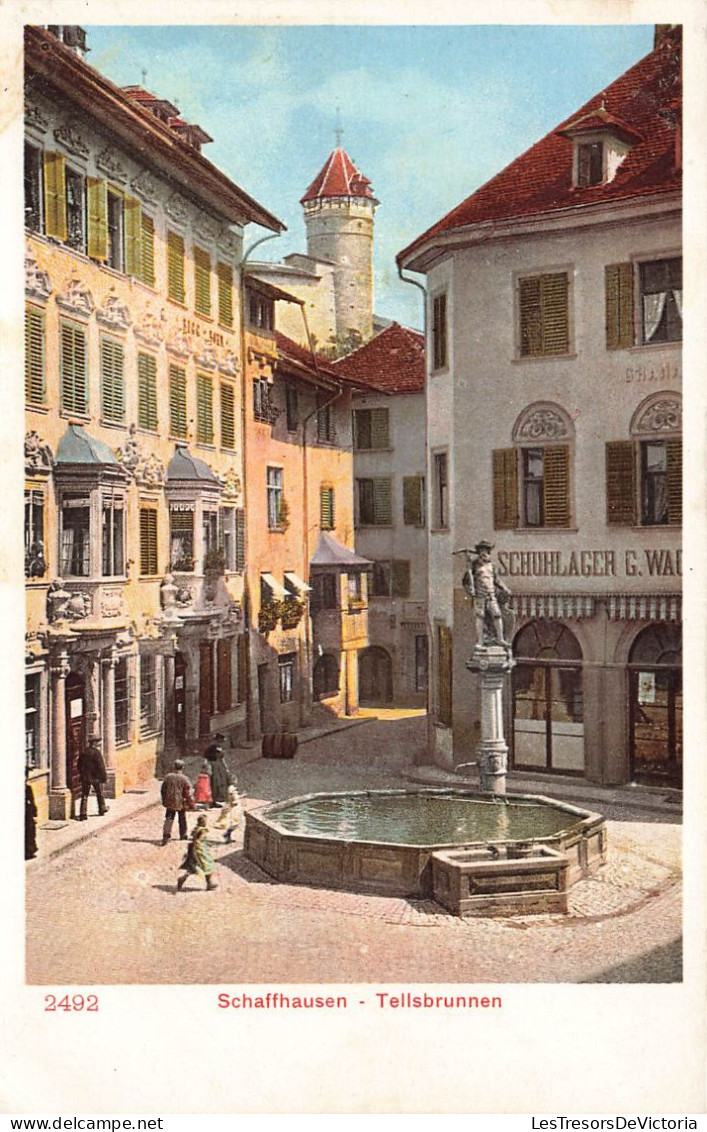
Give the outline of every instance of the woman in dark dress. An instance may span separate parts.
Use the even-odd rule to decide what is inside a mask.
[[[32,788],[29,782],[26,780],[25,821],[25,860],[33,859],[37,854],[36,827],[36,821],[38,813]]]
[[[229,773],[225,763],[223,749],[221,745],[222,735],[216,734],[214,742],[205,750],[205,756],[208,761],[211,783],[212,805],[222,805],[228,800]]]

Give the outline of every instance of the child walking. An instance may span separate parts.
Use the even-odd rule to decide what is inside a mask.
[[[185,870],[183,875],[178,878],[177,885],[177,891],[181,891],[190,875],[205,876],[207,890],[211,890],[217,887],[214,876],[216,868],[208,843],[207,815],[202,813],[198,817],[185,858],[180,867]]]
[[[238,826],[240,821],[240,802],[237,787],[234,780],[232,778],[227,789],[227,797],[216,822],[216,827],[225,830],[224,839],[225,843],[230,843],[234,832]]]

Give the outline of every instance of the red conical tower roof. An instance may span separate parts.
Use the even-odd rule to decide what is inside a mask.
[[[358,172],[343,148],[337,147],[332,152],[317,176],[301,199],[301,204],[320,198],[345,197],[357,197],[375,200],[370,187],[370,180]]]

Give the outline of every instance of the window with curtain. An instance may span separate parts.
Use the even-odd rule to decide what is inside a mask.
[[[642,340],[645,344],[663,342],[682,341],[682,257],[673,258],[641,263],[639,269],[640,296],[642,327]]]
[[[170,511],[170,566],[173,571],[190,572],[194,570],[194,512],[190,510],[178,510],[173,507]]]
[[[60,517],[60,573],[62,577],[88,577],[90,572],[90,509],[88,496],[76,498],[63,498],[61,502]]]

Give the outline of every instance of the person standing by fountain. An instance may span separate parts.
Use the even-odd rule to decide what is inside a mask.
[[[177,880],[177,891],[181,891],[190,875],[205,876],[207,890],[213,890],[216,886],[215,877],[216,865],[213,859],[208,843],[207,815],[202,813],[198,817],[185,858],[180,867],[185,871]]]

